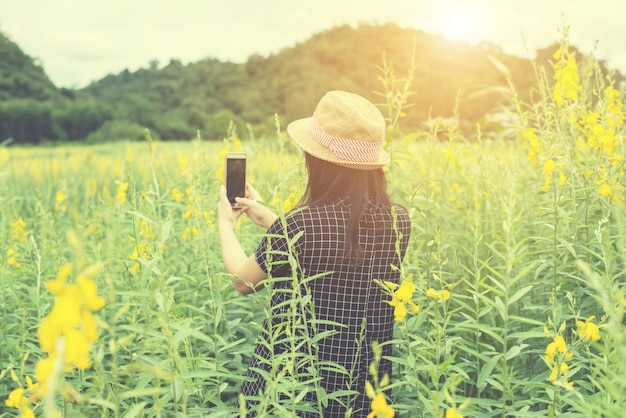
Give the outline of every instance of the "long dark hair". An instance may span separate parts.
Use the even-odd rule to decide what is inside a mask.
[[[359,242],[358,229],[360,221],[370,202],[379,207],[390,209],[392,204],[386,189],[386,179],[382,168],[371,170],[359,170],[341,166],[319,159],[305,152],[305,158],[308,174],[308,179],[305,191],[298,205],[299,207],[310,206],[319,206],[333,202],[343,198],[349,198],[351,206],[350,216],[346,226],[346,237],[344,253],[344,257],[351,262],[358,265],[362,261],[363,252]]]

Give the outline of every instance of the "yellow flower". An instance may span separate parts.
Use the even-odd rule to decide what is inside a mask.
[[[116,182],[114,183],[118,185],[117,195],[116,193],[115,199],[120,203],[125,203],[127,199],[128,182],[122,182],[118,180],[114,181]]]
[[[415,287],[412,281],[412,276],[408,276],[402,283],[399,288],[394,295],[400,302],[406,303],[411,300]]]
[[[445,156],[451,163],[455,164],[457,161],[451,149],[450,150],[449,148],[445,150]]]
[[[617,128],[621,126],[626,118],[622,112],[623,107],[624,107],[622,103],[619,99],[619,91],[612,86],[607,86],[604,91],[606,102],[606,109],[607,113],[605,117],[607,124],[608,128]]]
[[[80,323],[80,312],[82,304],[81,294],[77,285],[73,284],[63,288],[57,295],[55,303],[47,317],[52,321],[52,325],[58,328],[62,332],[68,329],[73,328]]]
[[[85,336],[89,342],[97,342],[98,338],[98,331],[96,319],[91,311],[87,309],[83,309],[81,313],[82,326],[82,330]]]
[[[30,376],[26,376],[27,388],[31,393],[36,393],[39,389],[40,384],[38,383],[33,383],[33,382]]]
[[[447,409],[445,414],[445,418],[463,418],[463,415],[459,412],[453,407]]]
[[[581,89],[579,80],[578,69],[575,57],[575,53],[569,53],[569,45],[563,45],[560,49],[556,51],[553,57],[556,61],[553,66],[555,71],[554,77],[555,83],[552,91],[552,95],[558,108],[564,105],[565,100],[569,100],[575,102],[578,100],[578,93]]]
[[[600,187],[599,190],[599,194],[602,196],[607,197],[611,197],[613,194],[613,190],[610,185],[606,182],[603,182]]]
[[[401,303],[396,303],[394,307],[394,319],[397,323],[403,320],[407,313],[407,310],[405,304]]]
[[[172,198],[176,203],[181,203],[184,196],[184,194],[176,188],[175,188],[171,190]]]
[[[41,392],[45,393],[47,390],[47,385],[48,379],[54,370],[54,364],[56,360],[56,355],[39,360],[35,366],[35,376],[37,380],[40,384]]]
[[[49,353],[54,353],[56,345],[57,338],[61,335],[61,330],[57,327],[52,318],[48,315],[42,319],[37,332],[37,336],[41,347],[44,352]]]
[[[67,210],[67,206],[63,203],[67,198],[68,196],[62,191],[58,191],[56,192],[55,201],[55,210],[64,212]]]
[[[534,128],[527,128],[521,133],[521,137],[524,141],[523,148],[528,148],[528,154],[527,159],[531,162],[532,167],[536,167],[538,160],[538,156],[542,153],[541,144],[537,135]]]
[[[555,163],[553,159],[547,159],[544,163],[543,172],[546,177],[551,176],[555,169]]]
[[[24,406],[20,411],[20,418],[35,418],[34,413],[30,407],[26,406]]]
[[[282,206],[283,212],[286,213],[293,209],[296,205],[298,202],[300,198],[301,192],[299,189],[295,188],[291,188],[290,192],[287,198],[283,201]]]
[[[545,358],[549,363],[553,363],[557,353],[561,353],[565,355],[565,359],[568,360],[572,358],[573,354],[568,352],[567,346],[565,340],[561,335],[557,335],[551,343],[546,347],[545,354],[546,354]]]
[[[419,312],[419,306],[415,305],[412,301],[413,292],[415,291],[415,286],[412,282],[412,275],[409,275],[399,286],[392,282],[387,281],[383,282],[388,288],[395,291],[389,304],[394,307],[394,319],[397,323],[403,320],[407,313],[406,303],[412,306],[412,311],[416,313]]]
[[[17,388],[10,392],[9,397],[5,401],[6,406],[19,409],[20,414],[20,418],[35,418],[32,410],[29,406],[30,402],[23,392],[25,392],[23,388]]]
[[[46,288],[52,293],[56,295],[58,293],[63,289],[65,282],[70,273],[72,269],[72,265],[68,263],[61,266],[58,272],[56,279],[47,281],[45,284]]]
[[[199,236],[199,230],[194,226],[190,227],[187,227],[184,232],[182,236],[182,238],[187,240],[191,240],[195,237]]]
[[[426,296],[430,298],[437,299],[441,301],[448,301],[451,295],[449,291],[447,290],[436,291],[434,288],[428,288],[426,292]]]
[[[77,278],[77,283],[84,302],[88,309],[92,311],[97,311],[103,308],[106,302],[105,299],[97,294],[97,286],[95,282],[91,279],[87,277],[82,276]]]
[[[596,316],[591,316],[584,322],[580,321],[576,321],[578,328],[578,332],[581,337],[585,340],[590,340],[597,341],[600,339],[599,328],[595,323],[591,322]]]
[[[90,345],[88,340],[84,333],[77,330],[69,330],[65,335],[65,363],[67,367],[71,367],[73,365],[81,369],[87,369],[91,367],[91,360],[89,359]]]
[[[569,366],[564,362],[563,362],[558,366],[554,366],[551,373],[549,378],[551,382],[555,382],[558,378],[563,376],[567,374],[569,371]]]
[[[388,405],[384,396],[382,393],[378,393],[373,399],[371,403],[371,411],[366,418],[392,418],[396,415],[394,409]]]
[[[7,263],[11,266],[17,268],[21,267],[21,264],[16,260],[17,253],[11,248],[10,247],[7,251]]]
[[[28,236],[28,232],[25,230],[26,224],[22,219],[23,218],[18,218],[15,222],[11,223],[13,230],[12,234],[12,238],[20,242],[24,242]]]
[[[14,408],[21,408],[24,406],[28,405],[28,399],[24,396],[24,392],[25,392],[23,388],[16,388],[10,392],[8,399],[7,398],[5,402],[6,406]]]
[[[139,235],[143,236],[146,240],[152,240],[156,238],[156,234],[154,232],[150,223],[144,219],[140,220]]]

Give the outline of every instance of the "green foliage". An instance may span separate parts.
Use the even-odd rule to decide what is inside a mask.
[[[43,68],[31,57],[27,55],[10,39],[0,32],[0,56],[2,59],[0,62],[0,102],[12,99],[23,99],[46,100],[52,99],[58,95],[56,88],[46,75]]]
[[[102,143],[119,141],[140,140],[144,138],[144,128],[136,123],[130,122],[123,120],[112,120],[106,122],[97,130],[89,134],[86,139],[86,143]],[[157,136],[155,139],[159,139]]]

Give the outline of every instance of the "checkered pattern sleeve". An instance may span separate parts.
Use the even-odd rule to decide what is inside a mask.
[[[298,238],[298,232],[300,221],[295,215],[289,215],[286,217],[279,217],[270,227],[258,246],[255,255],[257,263],[262,269],[266,273],[273,277],[286,277],[291,275],[291,267],[299,249],[301,248],[301,242]]]
[[[323,416],[343,416],[347,409],[342,403],[352,406],[354,417],[366,416],[369,411],[369,402],[364,393],[365,382],[369,377],[369,366],[373,359],[372,343],[390,341],[393,333],[393,309],[388,303],[389,297],[374,283],[374,279],[399,282],[399,272],[390,266],[399,266],[406,251],[411,229],[409,215],[403,207],[395,206],[396,217],[392,216],[389,209],[370,205],[359,223],[359,243],[363,251],[363,261],[356,266],[344,257],[347,221],[350,213],[350,203],[344,200],[329,205],[300,209],[275,222],[257,248],[255,255],[258,265],[273,278],[291,276],[294,268],[303,293],[311,296],[313,315],[303,317],[316,319],[315,329],[309,330],[316,335],[327,331],[329,335],[316,343],[317,364],[333,364],[340,367],[320,367],[321,385],[328,394],[341,390],[355,391],[356,395],[342,397],[340,402],[331,400],[323,412]],[[256,370],[262,363],[271,364],[271,356],[265,342],[258,345],[248,373],[250,380],[245,382],[241,390],[244,395],[257,396],[265,383]],[[379,376],[391,373],[391,363],[384,358],[391,355],[391,345],[383,345],[383,359],[379,366]],[[284,301],[272,297],[272,305],[278,306]],[[315,401],[308,395],[307,400]],[[277,285],[286,285],[279,281]]]

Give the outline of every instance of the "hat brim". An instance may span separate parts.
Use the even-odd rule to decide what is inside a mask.
[[[293,141],[304,151],[322,160],[341,166],[359,170],[374,170],[380,168],[389,163],[390,159],[388,153],[381,149],[379,157],[375,161],[369,162],[357,162],[344,160],[338,157],[312,137],[309,133],[309,127],[312,118],[308,117],[291,122],[287,127],[287,132]]]

